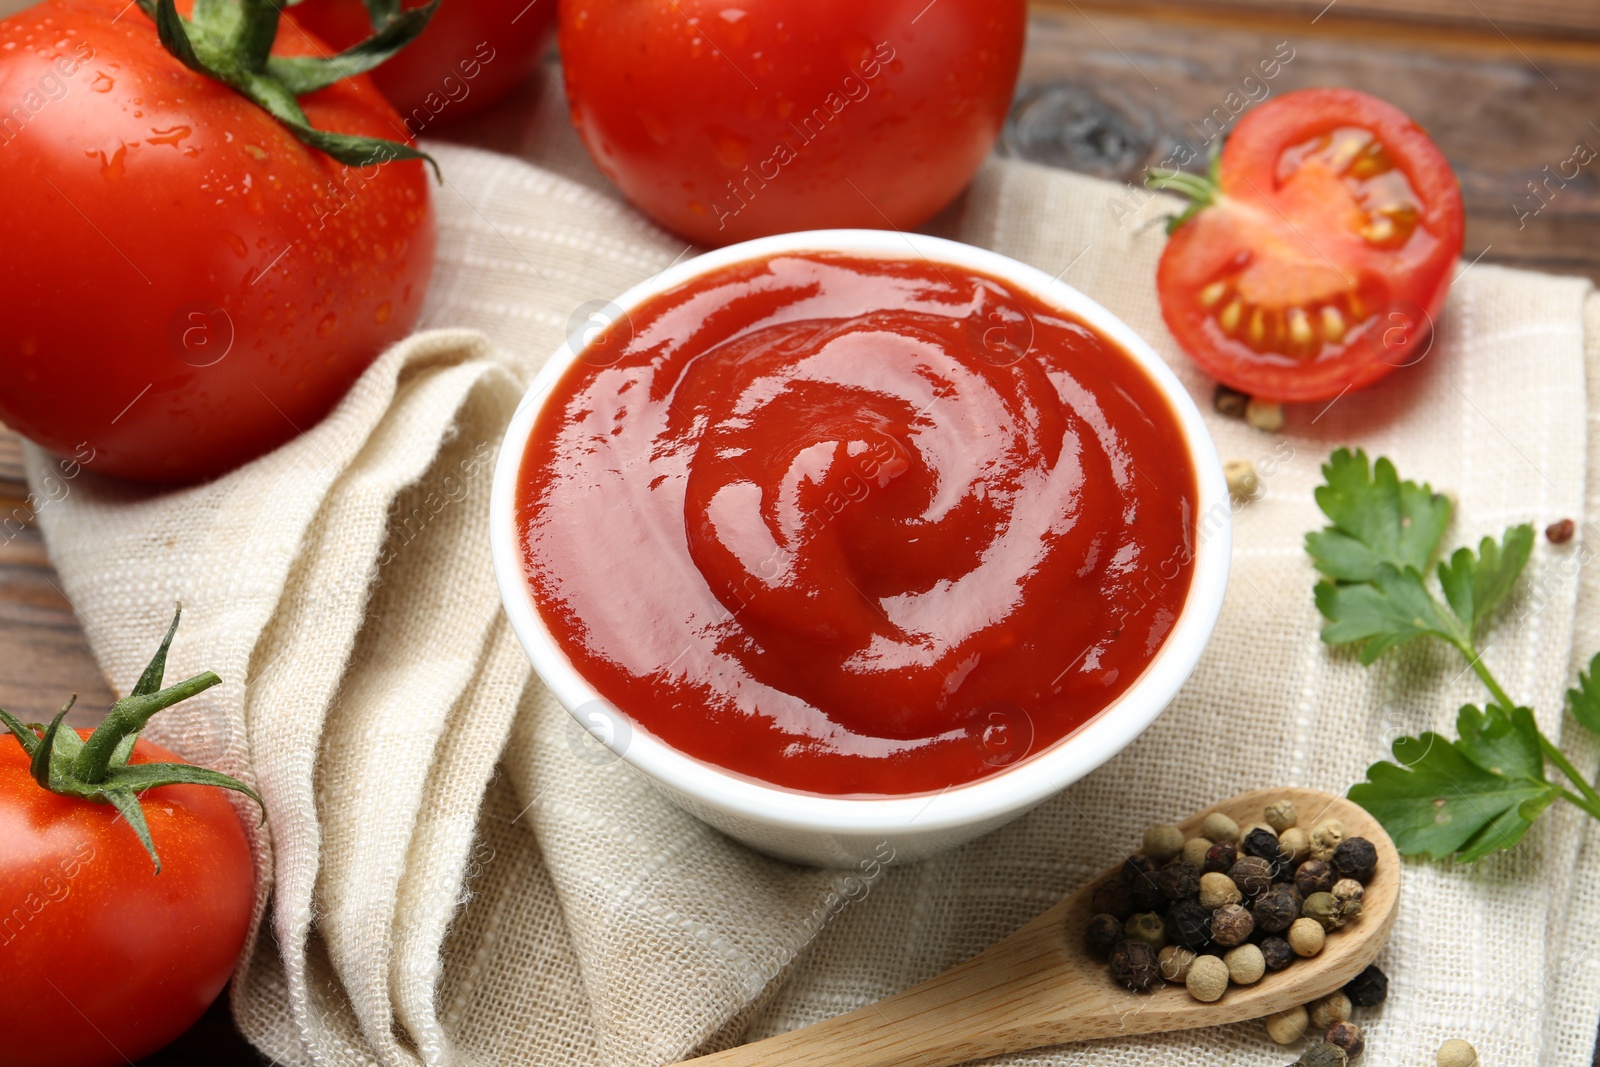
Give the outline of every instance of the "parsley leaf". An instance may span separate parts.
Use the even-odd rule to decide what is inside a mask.
[[[1600,734],[1600,682],[1595,679],[1600,673],[1600,652],[1591,661],[1587,672],[1580,671],[1577,680],[1577,688],[1568,690],[1567,697],[1570,708],[1576,720],[1593,733]]]
[[[1439,564],[1438,575],[1447,601],[1469,638],[1476,633],[1478,626],[1508,594],[1530,557],[1534,538],[1533,526],[1525,524],[1507,529],[1500,544],[1487,537],[1482,540],[1477,557],[1467,548],[1460,548],[1448,560]]]
[[[1544,779],[1541,737],[1529,708],[1516,708],[1510,713],[1491,705],[1485,712],[1468,705],[1458,715],[1459,742],[1428,731],[1419,738],[1403,737],[1393,744],[1398,765],[1381,761],[1368,768],[1368,780],[1351,787],[1348,796],[1379,819],[1403,855],[1452,856],[1469,863],[1491,852],[1515,846],[1538,816],[1565,791]]]
[[[1328,622],[1320,634],[1329,645],[1360,643],[1360,662],[1370,664],[1389,649],[1429,635],[1447,641],[1462,654],[1494,698],[1484,710],[1468,705],[1459,712],[1455,742],[1431,732],[1394,742],[1395,763],[1375,763],[1348,795],[1378,818],[1404,855],[1456,856],[1468,862],[1518,843],[1534,820],[1556,799],[1565,799],[1600,820],[1600,793],[1538,728],[1531,710],[1516,705],[1492,674],[1476,645],[1477,634],[1499,605],[1511,595],[1532,553],[1536,534],[1528,523],[1507,529],[1501,539],[1483,538],[1476,552],[1462,547],[1436,566],[1439,593],[1432,591],[1426,577],[1451,518],[1450,501],[1427,486],[1401,480],[1387,458],[1370,464],[1365,452],[1339,449],[1322,468],[1327,483],[1316,490],[1316,501],[1333,525],[1306,535],[1306,547],[1322,577],[1313,590],[1316,605]],[[1576,720],[1600,735],[1600,658],[1598,654],[1567,697]],[[1545,762],[1553,764],[1577,792],[1546,779]]]
[[[1425,573],[1436,552],[1452,514],[1450,501],[1427,486],[1400,480],[1392,463],[1381,456],[1370,471],[1366,452],[1339,449],[1322,468],[1327,483],[1315,490],[1315,500],[1334,525],[1307,535],[1306,544],[1318,570],[1338,582],[1362,582],[1375,580],[1382,565]]]

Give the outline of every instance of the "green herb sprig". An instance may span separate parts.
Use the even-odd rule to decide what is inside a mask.
[[[1491,702],[1461,708],[1454,742],[1430,731],[1393,742],[1394,762],[1375,762],[1348,795],[1379,819],[1402,853],[1470,861],[1517,844],[1535,819],[1557,800],[1566,800],[1600,820],[1600,794],[1538,728],[1532,710],[1515,702],[1486,666],[1477,637],[1497,607],[1506,600],[1531,555],[1535,530],[1526,524],[1509,527],[1498,541],[1484,537],[1476,551],[1462,547],[1434,565],[1453,510],[1449,499],[1427,485],[1401,480],[1388,458],[1371,465],[1365,452],[1339,449],[1323,467],[1325,482],[1314,495],[1332,525],[1307,535],[1306,547],[1323,578],[1315,587],[1315,603],[1328,622],[1320,636],[1330,645],[1358,644],[1361,663],[1370,664],[1388,650],[1431,635],[1455,647],[1489,691]],[[1600,657],[1598,653],[1566,697],[1575,720],[1600,735]],[[1546,778],[1546,760],[1570,783],[1570,789]]]

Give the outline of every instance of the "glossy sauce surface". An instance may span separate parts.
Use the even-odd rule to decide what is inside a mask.
[[[806,792],[846,796],[931,792],[997,772],[1047,748],[1104,710],[1150,663],[1175,621],[1189,589],[1195,531],[1195,474],[1175,414],[1133,359],[1081,323],[996,280],[950,265],[806,254],[733,265],[654,298],[602,333],[557,382],[537,420],[522,463],[515,516],[529,584],[538,612],[578,671],[634,724],[682,752],[763,782]]]

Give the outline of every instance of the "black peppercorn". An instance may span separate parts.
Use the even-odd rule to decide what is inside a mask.
[[[1360,1007],[1371,1007],[1383,1003],[1387,996],[1388,980],[1386,976],[1376,965],[1371,965],[1359,974],[1342,990],[1353,1004]]]
[[[1142,855],[1128,857],[1123,866],[1123,878],[1127,885],[1136,911],[1141,912],[1158,910],[1165,907],[1168,902],[1154,879],[1160,867],[1152,858]]]
[[[1211,911],[1193,899],[1176,902],[1166,913],[1166,926],[1168,936],[1173,943],[1196,952],[1201,952],[1211,944]]]
[[[1184,860],[1175,860],[1160,868],[1155,877],[1156,884],[1168,901],[1177,901],[1195,896],[1198,891],[1200,872],[1193,866]]]
[[[1373,875],[1377,860],[1376,850],[1370,841],[1359,837],[1350,837],[1341,842],[1334,851],[1332,859],[1332,867],[1339,877],[1353,879],[1365,885]]]
[[[1272,869],[1272,876],[1275,880],[1289,870],[1289,864],[1281,849],[1277,835],[1267,828],[1257,828],[1246,834],[1241,844],[1241,850],[1245,855],[1262,859],[1268,862]]]
[[[1330,891],[1336,876],[1331,865],[1326,860],[1310,859],[1302,863],[1295,872],[1294,883],[1304,898],[1315,893]]]
[[[1564,544],[1571,541],[1576,531],[1576,526],[1574,520],[1570,518],[1564,518],[1548,525],[1545,531],[1548,541],[1553,544]]]
[[[1227,874],[1247,900],[1261,895],[1271,889],[1273,882],[1273,869],[1270,861],[1254,856],[1247,856],[1239,859]]]
[[[1218,384],[1214,390],[1213,404],[1216,411],[1226,417],[1238,419],[1243,419],[1250,398],[1248,395],[1223,384]]]
[[[1222,841],[1213,844],[1207,852],[1202,873],[1226,873],[1238,859],[1237,846],[1233,842]]]
[[[1111,914],[1120,920],[1125,920],[1133,914],[1135,910],[1133,899],[1126,882],[1119,877],[1114,877],[1096,887],[1092,895],[1091,906],[1095,912]]]
[[[1213,940],[1224,946],[1236,946],[1248,940],[1254,930],[1254,921],[1249,911],[1239,904],[1233,904],[1219,908],[1213,913],[1210,927]]]
[[[1348,1021],[1340,1021],[1333,1024],[1326,1033],[1325,1039],[1327,1043],[1345,1051],[1347,1058],[1352,1060],[1360,1057],[1364,1049],[1364,1035],[1358,1026]]]
[[[1085,929],[1084,940],[1086,948],[1092,953],[1102,958],[1106,958],[1117,943],[1123,939],[1123,922],[1113,914],[1101,913],[1091,918]]]
[[[1250,910],[1257,928],[1267,933],[1280,933],[1286,930],[1300,914],[1300,904],[1286,886],[1277,886],[1257,899]]]
[[[1137,992],[1148,991],[1162,985],[1157,952],[1144,942],[1125,940],[1115,945],[1110,954],[1108,962],[1110,973],[1113,979],[1127,988]]]
[[[1280,937],[1270,936],[1263,939],[1260,944],[1267,969],[1274,972],[1285,970],[1293,962],[1295,957],[1293,951],[1287,941]]]

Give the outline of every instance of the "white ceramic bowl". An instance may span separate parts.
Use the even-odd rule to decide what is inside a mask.
[[[628,722],[583,679],[546,628],[531,598],[515,536],[514,497],[525,446],[538,414],[555,381],[577,359],[585,338],[576,334],[548,360],[510,422],[496,468],[491,510],[491,538],[495,571],[507,614],[538,675],[579,723],[688,812],[754,848],[785,859],[828,866],[851,865],[892,855],[899,861],[918,859],[977,837],[1021,815],[1104,763],[1141,733],[1169,703],[1195,666],[1212,631],[1224,596],[1231,550],[1231,507],[1219,458],[1195,405],[1174,375],[1149,345],[1109,311],[1070,286],[998,253],[923,235],[867,230],[795,232],[729,246],[676,265],[616,298],[611,314],[625,313],[650,298],[723,266],[793,252],[832,252],[887,259],[924,258],[993,276],[1077,317],[1122,348],[1142,367],[1171,406],[1189,446],[1197,481],[1198,534],[1190,591],[1175,626],[1142,675],[1099,715],[1051,747],[979,780],[932,795],[855,799],[806,794],[755,782],[679,752]]]

